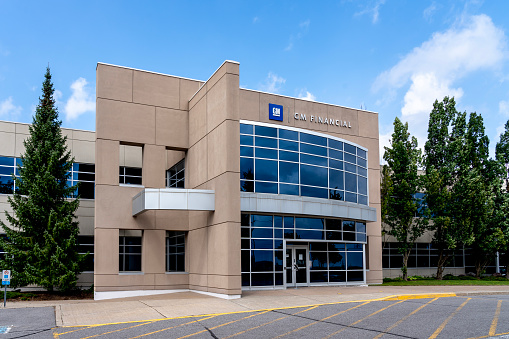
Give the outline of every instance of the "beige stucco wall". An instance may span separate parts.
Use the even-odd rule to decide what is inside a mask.
[[[369,206],[377,209],[377,222],[367,223],[368,246],[367,259],[369,270],[366,275],[367,283],[374,284],[382,282],[382,264],[381,255],[382,247],[380,215],[380,175],[379,152],[378,114],[360,110],[309,101],[272,94],[265,93],[244,89],[240,89],[240,119],[270,123],[276,125],[289,126],[323,133],[353,142],[368,149]],[[268,107],[269,103],[283,105],[283,122],[269,120]],[[343,121],[347,121],[351,127],[343,127],[315,122],[318,117]],[[306,114],[306,121],[302,120],[300,114]],[[295,118],[295,113],[299,113],[299,119]],[[311,114],[316,118],[311,121]]]

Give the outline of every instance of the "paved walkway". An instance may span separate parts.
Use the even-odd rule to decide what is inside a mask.
[[[493,294],[509,294],[509,286],[407,286],[403,287],[385,286],[366,286],[364,287],[307,287],[295,289],[256,291],[244,291],[241,299],[226,300],[192,292],[183,292],[153,296],[136,297],[98,301],[88,300],[41,301],[33,302],[28,301],[8,302],[6,308],[20,308],[54,306],[57,326],[70,326],[100,324],[155,319],[181,317],[196,315],[238,312],[322,304],[386,298],[392,296],[406,296],[418,294],[422,296],[440,294],[472,295]]]

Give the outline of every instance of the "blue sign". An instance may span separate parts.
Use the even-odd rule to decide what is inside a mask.
[[[283,121],[283,107],[282,105],[270,104],[269,102],[269,118],[270,120]]]

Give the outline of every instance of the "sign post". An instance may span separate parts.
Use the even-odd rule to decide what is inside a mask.
[[[6,291],[7,285],[10,285],[11,271],[9,270],[3,270],[2,273],[2,285],[4,285],[4,309],[6,306]]]

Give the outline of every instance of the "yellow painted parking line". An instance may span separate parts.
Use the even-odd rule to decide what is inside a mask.
[[[463,303],[446,319],[437,329],[428,339],[435,339],[441,332],[445,327],[450,320],[472,299],[473,298],[467,298],[467,300]]]
[[[158,333],[175,328],[198,322],[209,319],[210,319],[216,316],[210,316],[202,319],[190,321],[190,322],[185,323],[170,327],[155,331],[148,333],[147,333],[130,338],[131,339],[139,338],[144,336],[151,335],[157,333]]]
[[[155,323],[153,322],[145,322],[147,323],[143,323],[120,329],[115,330],[98,334],[86,337],[80,338],[83,339],[87,339],[96,337],[108,334],[119,332],[137,327],[145,325]]]
[[[491,324],[491,326],[489,332],[489,336],[494,336],[496,332],[497,325],[501,309],[502,300],[498,300],[497,307],[495,313],[495,315]]]
[[[380,338],[399,325],[404,321],[431,303],[435,301],[440,298],[436,297],[438,298],[435,298],[425,304],[422,305],[418,308],[409,314],[405,316],[398,321],[394,324],[375,337],[374,338],[374,339],[378,339]]]
[[[244,334],[252,330],[257,329],[262,327],[273,323],[277,321],[285,319],[295,315],[300,314],[313,309],[317,308],[319,306],[314,306],[298,312],[297,312],[293,314],[282,317],[276,319],[260,325],[253,327],[248,329],[231,335],[223,338],[224,339],[232,338],[233,337],[239,335]]]
[[[333,333],[324,338],[329,338],[345,330],[350,327],[355,325],[367,319],[372,316],[377,314],[391,307],[406,301],[407,300],[400,300],[402,301],[398,301],[390,305],[372,313],[369,315],[359,320],[344,327],[340,330]]]
[[[399,295],[391,296],[384,299],[385,300],[406,300],[435,298],[450,297],[454,297],[458,296],[454,293],[436,293],[432,294],[417,294]]]
[[[468,339],[480,339],[492,337],[491,335],[484,335],[486,336],[474,337]],[[504,332],[506,333],[500,333],[494,335],[497,336],[508,335],[509,333],[509,332]]]
[[[236,322],[247,319],[252,317],[270,312],[268,309],[267,311],[261,312],[239,319],[232,321],[219,325],[210,328],[209,330],[217,329],[218,328],[224,326],[229,325]],[[184,336],[177,338],[180,339],[187,338],[192,336],[206,332],[208,332],[208,330],[207,329],[197,332]]]
[[[86,327],[81,327],[78,329],[61,333],[54,333],[54,338],[57,338],[59,336],[72,333],[86,329],[88,329],[96,326],[88,326]],[[56,328],[52,329],[54,330],[58,329]]]
[[[357,308],[372,302],[373,301],[367,301],[363,303],[337,313],[322,319],[309,324],[293,330],[289,332],[282,334],[274,338],[274,339],[283,337],[290,334],[294,333],[310,326],[331,318],[349,311],[353,309]]]

